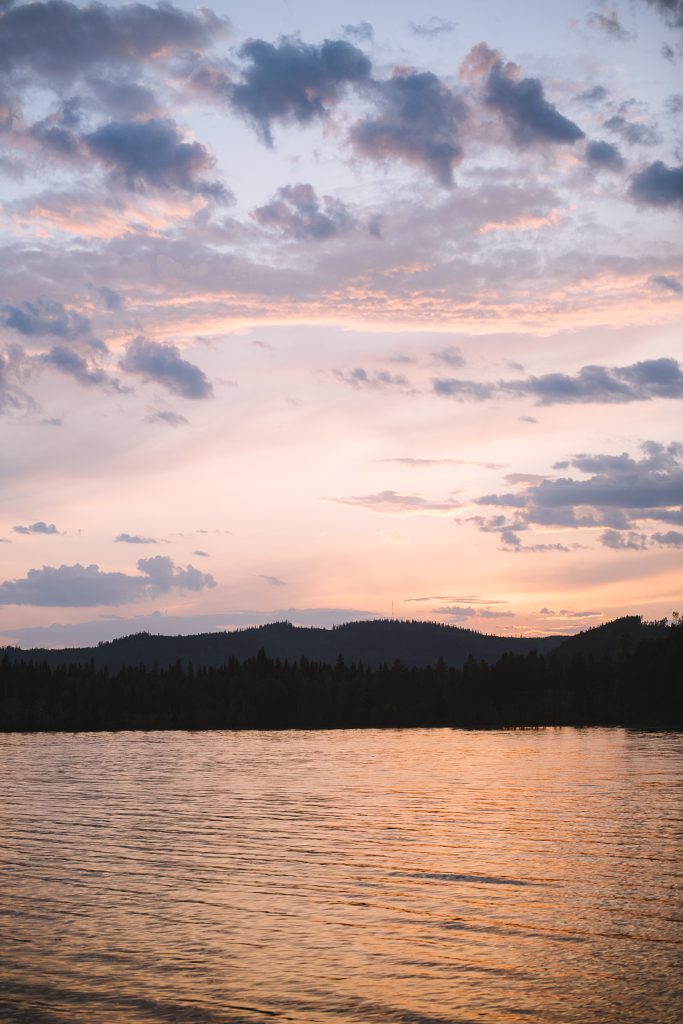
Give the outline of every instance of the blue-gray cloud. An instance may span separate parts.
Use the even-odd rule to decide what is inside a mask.
[[[82,7],[64,0],[36,0],[30,3],[7,5],[0,13],[0,74],[24,71],[43,81],[62,83],[72,81],[89,68],[110,65],[129,65],[167,55],[175,51],[202,50],[230,28],[228,19],[218,17],[205,7],[194,13],[186,12],[166,1],[154,7],[141,3],[131,3],[116,7],[94,2]]]
[[[393,158],[398,158],[427,169],[442,186],[449,187],[453,184],[453,168],[459,162],[463,151],[458,137],[461,126],[467,115],[467,107],[463,98],[451,90],[432,72],[419,72],[409,69],[397,69],[389,80],[372,82],[371,93],[377,105],[377,110],[354,125],[350,133],[350,140],[357,153],[381,162]]]
[[[281,187],[270,202],[253,210],[252,215],[262,226],[276,230],[284,235],[297,240],[307,240],[322,241],[353,228],[354,222],[347,207],[342,201],[329,196],[324,196],[320,199],[310,184],[298,184]]]
[[[169,426],[174,427],[188,425],[189,421],[182,414],[169,410],[159,410],[148,415],[145,419],[148,423],[161,422]]]
[[[499,52],[482,43],[472,49],[463,62],[463,71],[466,76],[484,77],[484,101],[489,107],[498,111],[518,146],[525,147],[538,143],[572,144],[585,136],[583,131],[573,122],[560,113],[553,104],[546,99],[541,81],[536,78],[520,78],[518,66],[510,63],[504,63]]]
[[[432,385],[435,394],[463,401],[482,401],[497,397],[527,396],[536,399],[538,405],[596,403],[619,404],[656,399],[683,399],[683,371],[680,364],[673,358],[659,358],[641,361],[624,367],[584,366],[575,374],[552,373],[518,380],[503,380],[492,384],[455,378],[433,378]]]
[[[652,534],[651,540],[661,546],[669,546],[679,548],[683,548],[683,532],[671,530],[669,532],[663,533],[656,532]]]
[[[205,374],[200,368],[181,357],[179,350],[176,346],[154,342],[138,337],[128,347],[125,355],[119,364],[124,371],[141,376],[162,385],[170,391],[188,399],[205,399],[212,396],[212,386]],[[155,418],[164,420],[172,425],[178,425],[174,414],[162,413],[155,413]],[[169,414],[173,419],[172,423]]]
[[[257,574],[259,578],[263,580],[268,584],[274,587],[282,587],[287,585],[286,582],[276,576],[264,574]]]
[[[112,614],[74,624],[54,623],[48,626],[27,626],[2,630],[3,634],[17,641],[34,646],[58,646],[69,647],[90,645],[144,631],[159,635],[197,634],[234,627],[244,627],[291,620],[294,625],[328,627],[346,622],[378,618],[377,613],[351,608],[287,608],[267,611],[243,609],[199,615],[169,616],[159,612],[131,617],[124,617]]]
[[[622,169],[625,164],[624,160],[618,148],[614,145],[605,141],[595,140],[588,143],[586,149],[586,160],[588,164],[599,169],[603,169],[617,171]]]
[[[649,205],[662,207],[683,205],[683,166],[669,167],[661,161],[656,161],[632,177],[629,192],[630,196],[637,202],[644,205]]]
[[[40,569],[30,569],[24,578],[6,581],[0,584],[0,605],[22,605],[46,607],[91,607],[107,605],[120,605],[149,598],[176,588],[197,591],[216,586],[211,574],[204,574],[192,566],[176,567],[169,557],[157,556],[137,561],[138,575],[103,571],[95,564],[84,566],[79,564],[56,567],[44,566]]]
[[[458,28],[456,23],[438,16],[433,16],[423,23],[418,23],[411,21],[410,26],[411,30],[416,36],[426,38],[433,38],[445,34],[450,34]]]
[[[498,532],[504,544],[512,550],[522,543],[518,534],[535,526],[568,528],[605,527],[599,542],[605,547],[627,550],[643,549],[653,544],[676,544],[677,531],[647,535],[646,523],[663,522],[683,525],[683,444],[675,442],[667,446],[654,442],[647,442],[642,447],[642,456],[639,460],[626,453],[618,455],[601,454],[595,455],[580,454],[558,465],[576,470],[587,478],[567,476],[542,479],[515,492],[484,495],[476,501],[481,506],[501,509],[493,515],[474,517],[476,525],[485,532]]]
[[[89,149],[128,189],[135,190],[148,188],[174,189],[227,200],[231,196],[221,184],[201,179],[200,175],[212,167],[214,162],[206,148],[198,142],[184,142],[173,120],[164,118],[151,118],[144,121],[110,122],[83,138]]]
[[[384,370],[369,372],[361,367],[357,367],[350,371],[333,370],[333,373],[337,380],[358,389],[369,390],[382,390],[397,389],[406,393],[411,392],[415,390],[405,376],[401,374],[392,374]]]
[[[345,36],[358,42],[372,42],[374,39],[374,30],[372,24],[366,20],[355,24],[346,24],[342,26],[342,31]]]
[[[632,40],[636,37],[624,28],[615,9],[611,9],[604,13],[600,12],[592,12],[589,16],[588,20],[591,25],[600,29],[612,38],[622,41]]]
[[[147,537],[135,534],[121,533],[115,537],[115,542],[131,544],[157,544],[157,540],[151,537]]]
[[[366,82],[370,77],[371,61],[358,48],[343,40],[326,40],[319,46],[307,44],[295,38],[281,38],[277,45],[258,39],[249,40],[241,49],[240,56],[247,61],[241,81],[231,86],[230,97],[234,109],[254,125],[266,145],[273,146],[272,126],[275,121],[306,123],[325,116],[347,86]]]
[[[627,144],[634,145],[653,146],[658,144],[662,141],[660,136],[653,126],[629,120],[621,115],[614,115],[604,122],[604,127],[622,138]]]
[[[41,535],[58,535],[59,531],[53,522],[49,524],[43,521],[38,521],[29,525],[14,525],[13,530],[17,534],[28,535],[36,534]]]
[[[102,386],[109,387],[115,390],[121,390],[120,386],[117,381],[104,371],[91,365],[85,358],[73,350],[62,345],[52,346],[49,352],[38,357],[38,362],[43,365],[57,370],[72,377],[83,386]]]
[[[2,318],[5,326],[9,327],[26,337],[54,336],[67,341],[91,337],[91,323],[88,318],[73,310],[68,310],[58,301],[42,297],[33,302],[25,302],[20,305],[3,305],[2,310]]]
[[[683,294],[683,285],[677,278],[670,275],[655,275],[650,279],[653,284],[659,287],[677,294]]]

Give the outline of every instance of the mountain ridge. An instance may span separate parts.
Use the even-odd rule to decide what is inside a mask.
[[[645,623],[640,616],[625,616],[575,634],[538,637],[505,637],[432,621],[383,619],[344,623],[329,629],[296,626],[286,621],[229,631],[173,636],[143,632],[99,643],[96,647],[50,649],[5,647],[4,652],[19,660],[44,662],[52,667],[92,663],[95,668],[115,671],[128,666],[165,667],[178,662],[198,668],[220,667],[231,657],[241,661],[255,656],[262,648],[268,657],[292,661],[301,659],[332,664],[341,656],[345,662],[359,662],[372,667],[399,661],[408,667],[424,667],[442,660],[447,667],[460,668],[470,658],[492,664],[505,654],[527,654],[534,649],[540,654],[556,653],[562,658],[577,653],[615,654],[645,638],[660,635],[663,623]]]

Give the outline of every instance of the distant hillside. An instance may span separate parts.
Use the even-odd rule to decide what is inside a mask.
[[[628,656],[642,641],[662,638],[668,633],[665,623],[653,622],[644,622],[640,616],[625,616],[579,633],[563,640],[556,652],[561,659],[567,659],[579,655],[595,657],[605,656],[622,658]]]
[[[504,653],[525,654],[532,650],[547,654],[562,641],[562,637],[528,638],[510,638],[483,634],[458,627],[420,621],[374,620],[349,623],[331,629],[296,627],[286,621],[242,630],[173,637],[141,633],[104,643],[92,648],[9,650],[10,654],[23,660],[43,661],[52,666],[94,663],[95,667],[116,671],[125,666],[166,667],[178,661],[196,668],[223,666],[231,656],[241,661],[256,656],[262,648],[270,658],[298,660],[303,657],[311,661],[334,664],[341,655],[346,663],[361,661],[370,668],[399,660],[408,667],[423,667],[437,662],[441,657],[448,667],[461,667],[470,656],[493,665]]]
[[[129,666],[163,669],[178,662],[198,668],[220,668],[232,657],[242,661],[255,657],[262,648],[269,658],[293,661],[303,658],[320,663],[335,664],[340,655],[347,664],[360,662],[371,668],[400,661],[406,666],[419,668],[434,665],[441,659],[448,668],[461,668],[469,657],[493,665],[506,653],[525,655],[533,650],[545,655],[555,652],[563,661],[579,655],[622,657],[644,640],[663,636],[667,628],[661,624],[644,623],[639,616],[627,616],[572,636],[529,638],[502,637],[437,623],[420,621],[378,620],[347,623],[332,629],[297,627],[286,621],[234,631],[185,636],[169,636],[140,633],[86,648],[7,650],[8,655],[19,659],[44,662],[51,666],[94,663],[95,668],[116,671]]]

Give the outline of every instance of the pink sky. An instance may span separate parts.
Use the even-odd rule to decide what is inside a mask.
[[[683,102],[681,12],[664,2],[509,5],[497,0],[454,13],[450,3],[347,3],[342,22],[329,7],[310,2],[102,7],[40,2],[0,7],[0,153],[3,272],[0,301],[0,413],[4,488],[0,517],[0,639],[23,645],[91,642],[137,630],[192,632],[285,618],[320,625],[375,615],[432,618],[500,634],[571,632],[627,612],[659,619],[680,606],[683,553],[682,334]]]

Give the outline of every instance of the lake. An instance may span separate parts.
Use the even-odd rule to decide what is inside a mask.
[[[417,729],[364,731],[47,734],[0,736],[0,1020],[30,1024],[106,1024],[312,1022],[435,1024],[462,1022],[674,1023],[683,1019],[682,838],[683,734],[600,729],[478,732]]]

